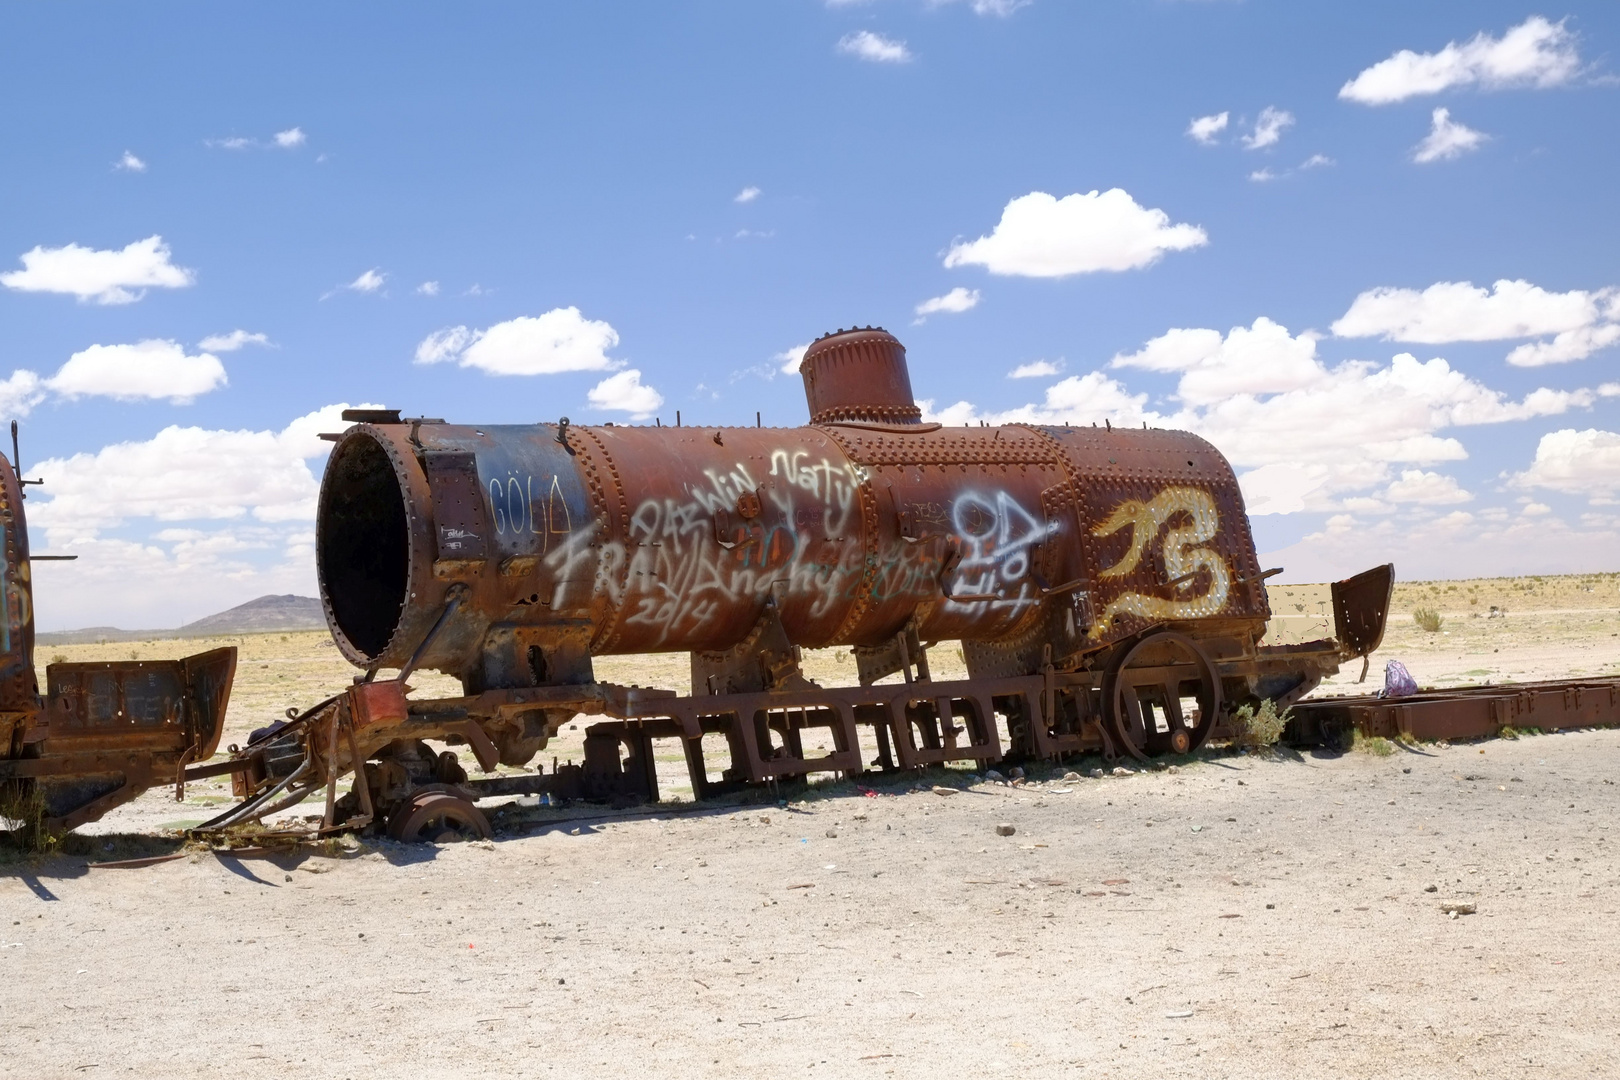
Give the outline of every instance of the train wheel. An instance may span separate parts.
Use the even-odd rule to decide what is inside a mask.
[[[414,792],[390,815],[387,830],[391,838],[404,842],[446,843],[463,840],[492,838],[493,830],[486,816],[472,802],[444,791],[428,789]]]
[[[1184,754],[1201,747],[1212,729],[1221,705],[1220,679],[1212,662],[1193,640],[1182,634],[1164,631],[1145,636],[1121,654],[1105,675],[1104,704],[1109,731],[1126,752],[1143,761],[1167,753]],[[1196,714],[1188,716],[1187,700],[1196,701]]]

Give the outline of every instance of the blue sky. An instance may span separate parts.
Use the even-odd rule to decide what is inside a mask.
[[[916,391],[943,420],[1095,420],[1187,426],[1215,440],[1243,476],[1261,549],[1294,580],[1318,580],[1392,558],[1403,577],[1613,568],[1620,479],[1615,177],[1618,11],[1611,5],[1408,4],[1161,0],[1115,4],[804,0],[774,3],[13,6],[0,9],[0,59],[15,91],[0,126],[0,408],[23,421],[25,465],[48,481],[29,501],[34,547],[83,557],[38,569],[39,625],[170,626],[270,591],[313,593],[312,509],[326,431],[341,404],[374,403],[469,422],[662,418],[708,423],[803,423],[803,394],[783,355],[834,327],[881,323],[907,342]]]

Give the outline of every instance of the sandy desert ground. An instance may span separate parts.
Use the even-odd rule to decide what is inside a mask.
[[[282,1076],[931,1076],[967,1073],[1145,1077],[1602,1076],[1618,1067],[1620,1040],[1608,1002],[1620,965],[1607,933],[1620,906],[1615,839],[1615,730],[1370,753],[1243,756],[1213,751],[1174,771],[1075,779],[1056,769],[1017,787],[954,769],[896,783],[815,785],[780,803],[663,806],[622,812],[516,807],[503,812],[496,842],[429,848],[369,842],[260,858],[197,853],[143,869],[90,869],[88,861],[175,849],[159,826],[202,819],[226,797],[217,785],[191,785],[185,806],[156,791],[89,828],[57,857],[0,870],[0,1010],[11,1032],[0,1076],[210,1076],[247,1070]],[[1426,685],[1620,672],[1620,575],[1402,585],[1371,684],[1386,657],[1400,657]],[[225,741],[341,687],[351,672],[321,634],[241,638],[242,661]],[[1326,588],[1282,585],[1271,591],[1278,635],[1320,634]],[[680,687],[684,657],[602,661],[600,677]],[[67,658],[183,655],[214,643],[162,641],[48,649]],[[854,665],[830,652],[810,658],[814,678],[852,679]],[[1408,613],[1420,604],[1443,612],[1440,632],[1418,630]],[[578,757],[581,722],[558,739],[558,755]],[[936,673],[951,674],[952,649],[935,651]],[[1478,912],[1451,918],[1441,908],[1460,901]],[[679,768],[671,761],[665,790],[678,796]],[[1352,670],[1328,690],[1354,690]]]

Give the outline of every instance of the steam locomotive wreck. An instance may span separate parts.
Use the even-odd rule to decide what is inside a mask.
[[[243,803],[212,825],[266,815],[326,786],[328,828],[387,824],[401,839],[488,828],[470,797],[510,793],[657,798],[652,740],[680,739],[697,796],[819,772],[911,769],[954,760],[1051,759],[1084,751],[1141,758],[1198,748],[1243,704],[1294,702],[1345,661],[1368,655],[1381,640],[1393,576],[1386,565],[1334,586],[1335,637],[1295,646],[1262,645],[1269,609],[1239,486],[1225,458],[1201,438],[1175,431],[1021,425],[956,428],[921,422],[900,342],[880,329],[831,333],[811,345],[801,365],[811,422],[800,429],[537,425],[476,427],[355,409],[331,452],[318,506],[317,553],[322,600],[337,646],[364,673],[348,691],[263,734],[230,763]],[[588,728],[582,765],[471,781],[454,753],[433,754],[425,740],[467,745],[483,771],[531,762],[563,723],[580,713],[604,718]],[[596,655],[689,651],[690,693],[599,683],[592,669]],[[818,687],[801,672],[801,648],[853,646],[860,686]],[[405,681],[419,668],[458,676],[463,696],[428,700],[409,697]],[[929,649],[960,640],[969,677],[947,682],[930,677]],[[704,735],[726,750],[729,761],[706,761]],[[336,780],[353,771],[353,791],[337,801]]]
[[[72,557],[30,555],[23,487],[42,481],[21,479],[15,464],[17,425],[12,423],[13,460],[0,456],[0,749],[0,816],[53,833],[70,831],[157,786],[184,783],[186,765],[212,757],[220,739],[237,660],[235,647],[219,648],[178,660],[140,660],[48,664],[45,693],[40,693],[35,669],[32,565],[35,560]]]

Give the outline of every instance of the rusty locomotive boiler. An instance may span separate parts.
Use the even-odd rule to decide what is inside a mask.
[[[1238,483],[1216,448],[1187,432],[1059,426],[946,427],[920,419],[900,342],[880,329],[841,331],[815,341],[801,364],[811,424],[797,429],[544,424],[477,427],[358,409],[334,445],[322,484],[317,527],[318,574],[329,627],[345,656],[366,672],[354,688],[304,716],[303,790],[328,782],[328,825],[387,818],[397,836],[452,824],[483,829],[466,797],[484,790],[657,797],[651,740],[680,739],[697,794],[827,770],[906,769],[959,759],[1052,758],[1083,751],[1143,757],[1194,750],[1241,704],[1295,701],[1346,660],[1367,655],[1381,638],[1393,574],[1387,566],[1335,586],[1336,636],[1301,646],[1262,645],[1269,607]],[[587,731],[585,763],[545,775],[469,781],[452,754],[433,755],[425,739],[469,743],[484,768],[528,763],[577,712],[607,716]],[[692,654],[688,694],[598,683],[593,656],[674,651]],[[860,686],[821,688],[803,675],[800,648],[853,646]],[[463,697],[419,701],[406,695],[408,674],[424,667],[459,677]],[[298,794],[286,771],[262,765],[242,785],[260,807]],[[941,642],[961,642],[966,679],[933,679],[928,651]],[[332,806],[331,780],[356,765],[363,776],[343,806]],[[722,736],[731,762],[711,776],[704,736]],[[289,745],[298,732],[280,730],[250,749]]]
[[[15,466],[17,426],[12,423],[13,461],[0,454],[0,647],[0,815],[22,831],[65,832],[95,819],[153,787],[184,783],[187,763],[207,761],[219,743],[238,656],[234,647],[219,648],[178,660],[119,661],[48,664],[45,694],[40,693],[35,669],[32,565],[35,560],[73,557],[30,555],[23,487],[43,481],[21,479]]]

